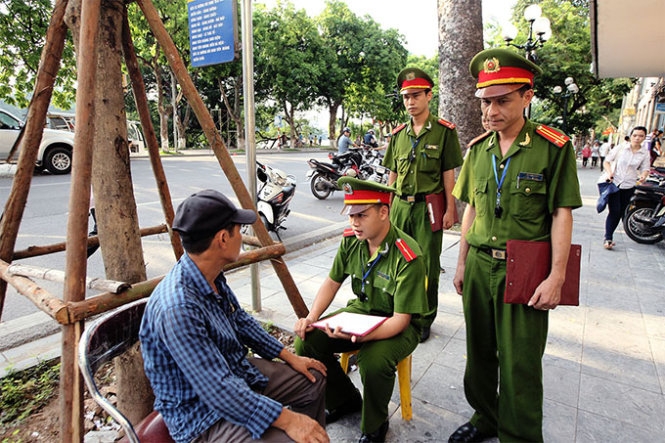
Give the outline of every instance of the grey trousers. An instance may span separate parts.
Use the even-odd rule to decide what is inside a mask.
[[[295,412],[302,413],[316,420],[325,428],[325,377],[316,370],[309,370],[316,378],[316,382],[312,383],[303,375],[295,371],[288,365],[281,362],[276,362],[258,358],[250,358],[249,361],[257,367],[269,380],[267,385],[262,394],[275,400],[290,408]],[[225,420],[220,420],[191,443],[238,442],[293,442],[284,431],[274,427],[269,427],[259,440],[253,440],[246,428],[229,422]]]

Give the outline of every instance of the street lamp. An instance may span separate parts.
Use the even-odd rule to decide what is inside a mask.
[[[565,93],[561,86],[555,86],[552,91],[556,95],[562,100],[562,129],[564,133],[568,134],[567,121],[569,99],[579,93],[579,88],[572,77],[568,77],[564,80],[565,88],[566,88]]]
[[[542,16],[542,11],[539,5],[533,4],[525,8],[524,15],[525,19],[529,22],[529,32],[527,40],[524,44],[520,45],[511,42],[516,38],[518,31],[514,25],[509,23],[503,26],[503,37],[507,45],[525,50],[527,59],[536,63],[536,49],[542,47],[545,42],[551,37],[552,33],[549,19]]]

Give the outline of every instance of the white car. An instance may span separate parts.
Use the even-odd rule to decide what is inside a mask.
[[[74,142],[74,133],[69,131],[59,130],[44,128],[36,162],[36,168],[41,169],[46,168],[51,174],[66,174],[70,173],[72,165],[72,157]],[[4,110],[0,109],[0,162],[8,161],[8,155],[12,147],[16,141],[24,124],[21,120]]]

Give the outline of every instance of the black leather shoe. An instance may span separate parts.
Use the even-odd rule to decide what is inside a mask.
[[[429,326],[423,328],[421,334],[420,343],[425,342],[430,336],[430,328]]]
[[[357,389],[351,398],[351,399],[334,409],[325,411],[326,419],[326,424],[332,423],[338,420],[344,416],[350,414],[361,411],[362,406],[362,397]]]
[[[389,422],[387,419],[377,430],[371,433],[362,433],[358,443],[381,443],[385,442],[386,435],[389,427]]]
[[[471,423],[468,422],[458,428],[449,438],[448,443],[460,443],[477,442],[481,442],[485,440],[494,437],[491,435],[487,435],[483,433]]]

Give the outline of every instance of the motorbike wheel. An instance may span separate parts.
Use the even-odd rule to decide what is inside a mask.
[[[654,244],[663,240],[662,230],[651,227],[648,223],[644,221],[650,219],[653,215],[654,208],[648,207],[636,207],[626,212],[624,219],[624,230],[629,237],[636,242],[642,244]]]
[[[321,174],[316,173],[312,177],[310,181],[310,186],[312,193],[317,199],[324,200],[330,195],[332,191],[327,182],[325,178],[320,175]]]

